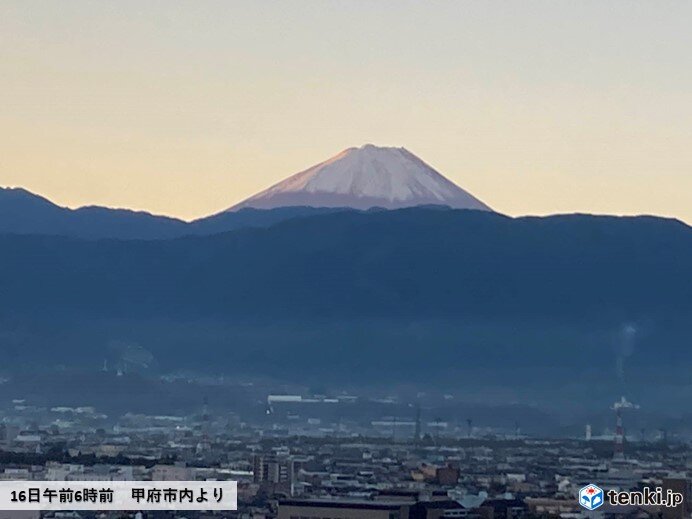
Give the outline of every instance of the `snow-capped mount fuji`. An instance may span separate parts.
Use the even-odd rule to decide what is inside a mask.
[[[286,179],[232,207],[227,211],[235,211],[243,208],[266,209],[295,206],[320,207],[345,207],[357,209],[368,209],[374,207],[393,209],[425,205],[443,205],[453,208],[492,211],[488,206],[452,182],[405,148],[383,147],[367,144],[359,148],[350,148],[325,161]]]

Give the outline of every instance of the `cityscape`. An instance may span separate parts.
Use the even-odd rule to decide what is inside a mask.
[[[232,480],[238,482],[238,510],[232,513],[206,512],[143,512],[130,517],[241,517],[247,519],[308,517],[421,518],[455,517],[506,518],[541,517],[586,517],[574,497],[581,487],[595,482],[607,488],[636,489],[659,487],[681,493],[689,503],[690,438],[670,437],[664,429],[650,433],[626,429],[626,412],[636,406],[623,397],[612,405],[610,426],[601,431],[589,424],[572,437],[544,437],[524,434],[520,422],[494,428],[471,418],[430,416],[431,395],[418,394],[418,403],[401,401],[399,397],[371,398],[346,394],[326,395],[265,394],[261,384],[243,383],[255,407],[246,416],[220,410],[204,399],[190,414],[164,415],[127,413],[110,417],[94,407],[41,407],[19,398],[2,410],[0,430],[0,476],[1,480],[74,481],[201,481]],[[687,511],[646,505],[606,508],[600,512],[621,517],[686,517]],[[37,512],[14,512],[13,517],[124,517],[120,512]],[[442,400],[451,400],[453,395],[441,395]]]

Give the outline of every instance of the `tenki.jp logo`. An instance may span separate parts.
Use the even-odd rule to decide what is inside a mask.
[[[599,487],[593,484],[591,484],[579,490],[579,501],[580,505],[588,510],[594,510],[600,507],[604,502],[604,491]]]

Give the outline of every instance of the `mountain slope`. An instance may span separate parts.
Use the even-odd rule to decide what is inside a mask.
[[[353,210],[346,208],[322,208],[302,206],[290,206],[270,209],[257,209],[250,207],[244,208],[237,211],[226,211],[190,222],[187,227],[186,234],[195,235],[208,235],[232,231],[244,228],[265,228],[289,219]]]
[[[0,188],[0,233],[61,235],[85,238],[152,239],[178,237],[186,232],[186,222],[172,218],[157,216],[144,212],[90,206],[74,210],[58,206],[47,199],[20,188]]]
[[[211,315],[229,319],[260,314],[282,316],[396,316],[532,315],[603,316],[603,312],[635,319],[637,315],[672,314],[692,309],[692,252],[692,229],[677,221],[650,217],[622,218],[579,215],[513,219],[493,213],[415,208],[371,213],[341,212],[288,220],[267,229],[245,229],[213,236],[157,241],[87,241],[54,237],[1,235],[0,286],[5,296],[0,303],[8,313],[22,308],[22,304],[43,305],[106,316],[121,312],[134,316],[156,313]]]
[[[262,210],[249,208],[233,212],[224,212],[190,222],[143,212],[94,206],[71,209],[58,206],[47,199],[20,188],[0,188],[0,233],[64,236],[86,239],[166,239],[191,235],[209,235],[249,227],[266,227],[291,218],[315,215],[349,209],[329,208],[291,207]]]
[[[288,219],[332,212],[376,208],[390,209],[413,206],[434,205],[489,211],[490,208],[448,180],[418,158],[403,148],[383,148],[367,145],[360,148],[351,148],[331,159],[285,180],[226,211],[190,222],[143,212],[92,206],[73,210],[59,206],[44,198],[22,189],[0,188],[0,233],[54,235],[93,239],[111,238],[124,239],[166,239],[188,235],[207,235],[249,227],[267,227]]]
[[[576,215],[512,219],[491,212],[420,208],[389,211],[332,213],[289,220],[265,229],[247,228],[219,235],[150,241],[86,240],[59,237],[0,235],[0,351],[8,367],[64,364],[100,366],[113,340],[145,346],[163,369],[229,370],[240,373],[312,380],[319,383],[339,377],[349,382],[460,379],[478,389],[499,380],[516,388],[561,384],[566,380],[587,380],[595,398],[597,380],[604,399],[620,391],[624,380],[645,381],[646,393],[659,381],[664,394],[672,393],[669,387],[687,379],[692,365],[690,320],[692,302],[692,229],[678,221],[649,217],[623,218]],[[617,335],[630,325],[642,330],[633,351],[621,353]],[[629,354],[623,374],[616,370],[616,357]]]
[[[335,207],[348,207],[356,209],[379,207],[390,209],[427,205],[441,205],[464,209],[491,210],[488,206],[459,187],[404,148],[377,147],[369,144],[358,148],[350,148],[326,161],[294,175],[229,209],[233,211],[247,207],[262,209],[290,206]]]

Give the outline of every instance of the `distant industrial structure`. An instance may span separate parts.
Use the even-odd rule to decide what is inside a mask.
[[[624,444],[625,434],[623,424],[622,413],[623,409],[638,409],[639,406],[628,401],[623,395],[620,400],[615,402],[612,406],[611,409],[615,411],[616,417],[616,426],[614,438],[613,460],[620,461],[624,460]]]

